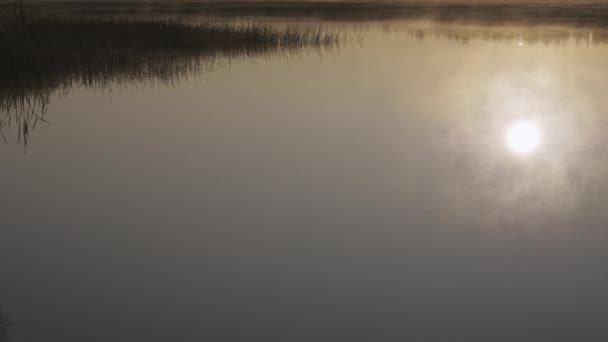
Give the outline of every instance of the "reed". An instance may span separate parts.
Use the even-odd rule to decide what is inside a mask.
[[[18,140],[27,143],[28,135],[40,121],[46,121],[44,115],[52,94],[61,90],[66,91],[77,86],[104,88],[119,84],[163,82],[173,84],[179,80],[239,57],[290,55],[306,49],[318,50],[335,46],[346,39],[342,34],[313,30],[281,29],[255,24],[238,25],[209,23],[189,24],[172,20],[156,20],[138,21],[123,19],[71,19],[47,18],[30,22],[26,30],[16,34],[0,34],[0,136],[6,140],[3,129],[10,126],[18,126]]]

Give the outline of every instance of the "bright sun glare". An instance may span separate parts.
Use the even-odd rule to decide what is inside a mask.
[[[541,133],[538,127],[535,123],[527,121],[519,121],[512,124],[508,129],[506,133],[506,141],[510,150],[515,153],[520,154],[528,154],[536,150],[541,141]]]

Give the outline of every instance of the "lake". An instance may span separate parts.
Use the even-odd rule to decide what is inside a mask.
[[[287,49],[281,44],[268,49],[218,50],[191,67],[199,51],[166,60],[117,60],[110,70],[103,63],[95,66],[94,77],[70,65],[69,73],[37,71],[25,84],[25,105],[3,111],[5,145],[1,143],[0,308],[10,320],[10,341],[395,341],[600,340],[608,335],[608,273],[606,269],[608,234],[608,133],[608,32],[598,27],[437,22],[417,19],[341,20],[246,17],[212,19],[217,24],[229,19],[233,25],[264,25],[280,30],[322,30],[343,38],[320,45],[304,43]],[[10,100],[17,86],[2,89]],[[21,124],[30,119],[26,138]],[[186,22],[207,20],[190,16]]]

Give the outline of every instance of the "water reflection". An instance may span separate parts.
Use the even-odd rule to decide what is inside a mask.
[[[0,342],[8,342],[9,338],[9,320],[7,316],[0,310]]]
[[[3,214],[0,267],[13,276],[0,283],[1,293],[11,293],[7,306],[18,323],[18,337],[24,341],[91,341],[103,330],[111,341],[222,340],[321,340],[373,341],[389,334],[414,341],[485,340],[525,340],[534,334],[540,340],[574,340],[602,330],[608,279],[605,274],[607,177],[606,154],[606,46],[545,45],[521,40],[482,40],[465,45],[431,35],[421,43],[406,35],[366,31],[362,45],[347,44],[330,60],[307,54],[295,62],[273,59],[271,63],[235,63],[199,79],[182,80],[178,92],[152,88],[141,92],[120,91],[106,99],[87,89],[74,90],[69,98],[54,98],[47,114],[56,126],[41,133],[25,158],[9,148],[0,149],[4,163]],[[541,137],[536,149],[524,156],[511,152],[505,139],[510,126],[522,121],[536,124]]]
[[[567,226],[566,222],[578,216],[585,206],[593,208],[605,197],[603,183],[607,170],[600,147],[607,139],[597,130],[605,125],[605,120],[595,101],[581,89],[588,89],[589,76],[580,82],[561,82],[563,76],[556,71],[548,79],[541,77],[542,73],[526,75],[526,61],[518,60],[506,68],[509,75],[502,72],[495,75],[496,79],[487,83],[477,83],[484,77],[477,73],[473,92],[482,98],[476,102],[476,116],[450,120],[448,124],[436,123],[447,128],[448,135],[441,145],[450,146],[448,151],[439,151],[436,158],[447,157],[449,162],[442,162],[446,170],[442,177],[451,178],[438,185],[446,195],[444,204],[447,211],[452,210],[477,213],[472,216],[458,218],[465,221],[472,220],[471,224],[491,229],[504,226],[527,227]]]
[[[16,126],[16,140],[27,144],[29,134],[42,122],[48,122],[45,114],[52,96],[58,93],[67,94],[72,88],[82,86],[100,89],[120,88],[130,84],[155,84],[174,85],[181,80],[229,63],[234,58],[265,56],[270,57],[287,56],[308,51],[320,53],[345,41],[344,26],[314,23],[293,28],[258,24],[186,24],[173,21],[88,20],[84,21],[58,20],[38,20],[31,29],[34,33],[17,40],[0,36],[1,61],[0,92],[0,137],[7,143],[7,127]],[[386,33],[393,33],[421,41],[435,39],[467,43],[479,40],[513,44],[519,47],[537,44],[576,44],[597,45],[608,42],[608,31],[599,28],[507,26],[486,26],[454,24],[442,24],[426,21],[404,21],[390,23],[358,24],[351,28],[360,33],[364,42],[366,34],[379,28]],[[128,31],[129,35],[121,34]]]
[[[577,206],[576,196],[589,174],[576,166],[592,144],[584,140],[599,137],[597,133],[589,134],[598,118],[582,117],[576,108],[569,108],[562,103],[566,85],[559,83],[560,75],[550,68],[529,67],[524,59],[516,57],[509,66],[500,54],[493,54],[483,49],[488,44],[478,44],[480,55],[492,56],[484,64],[476,65],[470,55],[459,62],[435,64],[434,69],[449,65],[444,70],[424,75],[417,80],[417,84],[433,83],[424,93],[443,100],[450,108],[456,105],[453,118],[440,117],[434,124],[448,132],[434,142],[439,146],[451,146],[448,152],[442,150],[437,156],[446,170],[460,170],[445,175],[445,179],[461,178],[459,182],[448,182],[440,187],[446,195],[446,206],[459,202],[484,206],[488,203],[496,203],[494,222],[502,222],[504,215],[521,218],[526,216],[512,214],[511,210],[520,210],[523,202],[533,212],[543,210],[558,216]],[[321,52],[337,45],[343,40],[331,30],[319,30],[316,23],[292,31],[264,26],[219,26],[198,28],[172,23],[102,22],[85,25],[97,37],[95,47],[84,42],[89,36],[70,33],[59,37],[50,33],[23,45],[12,54],[3,55],[8,67],[0,78],[0,132],[5,140],[8,126],[16,126],[16,139],[27,144],[29,135],[40,123],[49,121],[45,114],[52,96],[81,86],[102,89],[139,84],[156,84],[173,85],[238,57],[288,56],[307,51]],[[440,25],[427,22],[403,22],[383,27],[381,42],[387,37],[417,45],[412,39],[426,43],[425,47],[432,48],[443,40],[467,43],[479,40],[496,42],[504,57],[513,51],[534,54],[546,64],[552,60],[549,50],[535,44],[562,44],[576,49],[575,43],[586,42],[592,47],[608,41],[602,30],[567,27],[488,27],[468,25]],[[51,23],[58,32],[79,32],[85,29],[80,22],[56,23]],[[378,32],[371,29],[363,34],[363,47],[350,47],[370,50],[386,48],[364,38]],[[442,111],[436,103],[420,105],[424,111]],[[589,98],[578,89],[570,90],[579,102]],[[134,37],[121,38],[117,32],[128,29]],[[457,51],[450,44],[440,55]],[[424,99],[410,99],[411,107]],[[436,117],[428,116],[421,121],[432,122]],[[367,91],[363,100],[373,101]],[[455,201],[453,193],[465,198]],[[404,63],[399,56],[396,66]],[[40,45],[40,38],[50,43]],[[471,117],[471,110],[481,115]],[[200,44],[197,39],[212,44]],[[398,87],[385,90],[390,93]]]
[[[511,151],[518,154],[528,154],[534,152],[538,147],[541,141],[541,132],[537,123],[525,120],[515,121],[507,130],[506,135],[506,141]]]
[[[459,42],[464,44],[476,41],[489,41],[509,43],[522,47],[527,44],[531,45],[540,43],[546,45],[552,44],[599,45],[608,43],[608,30],[601,28],[584,28],[568,26],[481,26],[462,24],[440,24],[428,22],[414,22],[408,26],[405,26],[405,30],[409,36],[420,41],[431,38]],[[385,31],[399,31],[398,26],[390,27],[385,27]]]
[[[236,58],[289,56],[307,51],[318,53],[335,46],[344,41],[345,37],[333,31],[326,32],[316,29],[282,29],[252,24],[239,26],[224,24],[188,24],[174,21],[80,20],[36,20],[29,28],[28,32],[18,36],[0,35],[0,134],[6,143],[6,127],[17,126],[17,139],[27,144],[29,134],[41,122],[47,122],[45,115],[51,96],[58,92],[67,93],[73,88],[82,86],[100,89],[107,89],[135,84],[157,84],[174,85],[181,80],[229,63]]]

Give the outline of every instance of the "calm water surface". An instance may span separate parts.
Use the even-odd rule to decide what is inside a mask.
[[[13,341],[402,341],[408,338],[418,341],[578,340],[595,341],[608,336],[608,272],[606,268],[608,229],[608,133],[608,46],[594,32],[560,28],[434,27],[427,24],[382,24],[343,26],[355,39],[331,49],[278,56],[240,57],[172,84],[149,82],[98,89],[79,87],[52,95],[45,118],[30,134],[27,148],[5,127],[8,144],[1,145],[0,304],[11,320]]]

